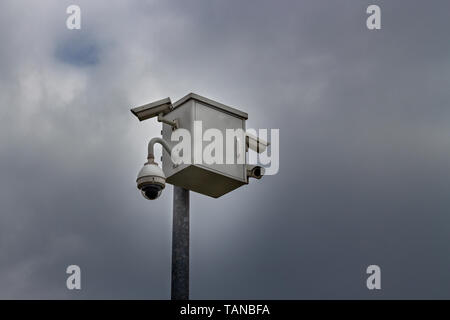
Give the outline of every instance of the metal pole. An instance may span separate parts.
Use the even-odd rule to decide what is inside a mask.
[[[172,238],[172,269],[171,292],[171,300],[189,300],[189,190],[180,187],[174,186],[173,201],[173,215]]]

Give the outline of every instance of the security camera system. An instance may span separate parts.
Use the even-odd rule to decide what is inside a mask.
[[[261,153],[267,149],[268,143],[246,132],[247,113],[241,111],[193,93],[192,92],[173,104],[168,98],[130,110],[141,121],[154,117],[163,124],[162,137],[155,137],[149,141],[147,161],[139,173],[136,181],[137,187],[146,199],[155,200],[161,195],[166,183],[173,184],[172,262],[171,295],[172,300],[189,300],[189,284],[190,190],[212,197],[217,198],[243,185],[248,184],[250,178],[261,179],[265,172],[264,167],[247,164],[247,153],[249,149]],[[163,148],[161,168],[155,161],[155,144],[160,144]]]
[[[228,193],[241,186],[249,183],[249,178],[261,179],[264,174],[264,168],[247,164],[247,152],[249,148],[259,153],[264,152],[269,144],[261,139],[245,132],[246,128],[247,113],[193,93],[190,93],[172,105],[169,98],[130,110],[140,121],[157,116],[163,124],[162,136],[149,145],[149,162],[141,171],[145,178],[138,178],[138,187],[148,199],[158,197],[164,187],[164,182],[216,198]],[[226,141],[219,145],[220,150],[215,150],[214,153],[219,152],[224,155],[232,149],[231,161],[224,156],[224,161],[210,163],[198,160],[198,154],[202,158],[206,148],[212,142],[204,141],[204,133],[211,129]],[[172,147],[179,142],[172,139],[179,129],[185,129],[193,139],[189,142],[192,151],[187,161],[180,163],[174,163],[171,154]],[[154,163],[153,146],[156,142],[161,143],[167,152],[163,152],[162,159],[162,170]],[[147,175],[150,170],[153,175]],[[161,176],[165,179],[162,184]]]

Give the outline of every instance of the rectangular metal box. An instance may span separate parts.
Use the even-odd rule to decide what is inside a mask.
[[[194,164],[194,121],[202,121],[203,134],[207,129],[214,128],[220,130],[224,138],[223,145],[223,153],[225,158],[225,152],[226,144],[225,140],[226,134],[226,129],[241,129],[245,132],[248,115],[244,112],[238,110],[201,96],[193,93],[191,93],[173,104],[173,110],[164,117],[172,122],[176,119],[180,128],[184,128],[190,132],[192,138],[191,149],[191,160],[190,164],[186,164],[174,165],[168,153],[163,152],[163,170],[166,176],[166,182],[178,186],[206,195],[217,198],[247,183],[246,159],[242,164],[218,164],[213,164],[209,165],[204,163],[198,164]],[[173,146],[179,142],[171,142],[171,136],[173,131],[171,125],[163,124],[163,129],[162,134],[163,138]],[[204,148],[211,142],[205,142],[197,140],[195,143],[202,143],[202,155]],[[246,156],[244,153],[244,160]]]

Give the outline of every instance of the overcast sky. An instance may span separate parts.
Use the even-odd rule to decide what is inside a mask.
[[[450,1],[315,1],[231,1],[227,0],[139,1],[100,0],[92,1],[0,1],[0,298],[46,299],[109,298],[169,299],[170,293],[172,186],[167,187],[158,201],[145,201],[136,188],[135,177],[145,160],[147,140],[159,134],[160,126],[154,119],[141,123],[129,112],[129,108],[170,96],[174,101],[192,91],[249,113],[248,128],[280,128],[280,173],[256,181],[218,199],[191,193],[191,299],[450,298],[450,40]],[[82,271],[82,291],[66,290],[66,266],[78,264]],[[366,268],[373,263],[381,267],[382,291],[369,291],[366,286]],[[71,4],[82,7],[82,30],[66,29],[66,7]],[[378,4],[382,11],[382,30],[370,31],[366,26],[368,4]]]

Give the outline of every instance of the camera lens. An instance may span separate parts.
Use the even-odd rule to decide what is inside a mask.
[[[162,190],[162,186],[158,185],[150,185],[142,188],[142,191],[147,198],[151,200],[157,199],[159,195],[161,190]]]

